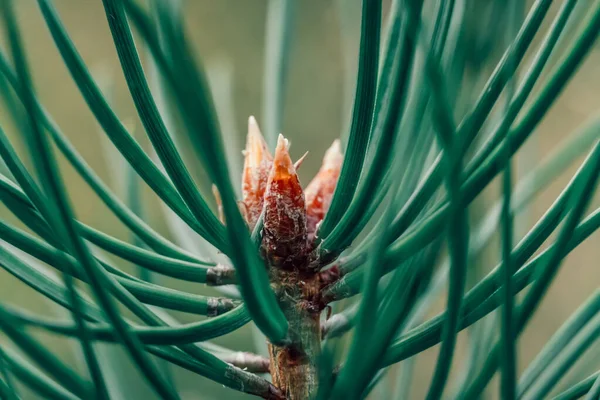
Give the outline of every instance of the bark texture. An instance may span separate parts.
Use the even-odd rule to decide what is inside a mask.
[[[284,347],[279,347],[269,344],[270,360],[270,370],[274,385],[281,389],[290,400],[299,400],[312,399],[316,396],[318,385],[318,377],[317,362],[320,352],[321,335],[320,320],[320,306],[315,300],[319,285],[315,275],[309,276],[298,270],[292,271],[277,271],[274,278],[276,292],[283,310],[289,322],[291,344]]]

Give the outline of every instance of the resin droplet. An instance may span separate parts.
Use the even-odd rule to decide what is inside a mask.
[[[307,214],[307,229],[309,242],[312,242],[318,225],[323,219],[330,206],[332,198],[340,173],[343,161],[343,157],[339,140],[335,140],[325,154],[320,170],[307,187],[305,191]]]
[[[244,152],[245,158],[242,180],[242,199],[246,209],[247,221],[251,231],[254,227],[262,211],[264,195],[267,184],[267,180],[272,166],[273,158],[261,133],[255,118],[251,116],[248,122],[248,131],[246,148]]]
[[[297,268],[301,269],[306,267],[308,253],[306,223],[306,211],[303,191],[288,151],[288,142],[281,134],[279,136],[272,167],[268,180],[264,203],[264,213],[263,250],[271,265],[287,269]]]

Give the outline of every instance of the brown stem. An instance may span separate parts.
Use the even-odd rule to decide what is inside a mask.
[[[317,362],[320,352],[321,332],[319,316],[321,310],[318,302],[319,280],[317,275],[307,274],[297,270],[276,270],[273,282],[283,311],[289,323],[290,344],[284,347],[279,347],[269,344],[270,366],[273,384],[282,390],[290,400],[310,400],[316,396],[318,385],[318,377]]]

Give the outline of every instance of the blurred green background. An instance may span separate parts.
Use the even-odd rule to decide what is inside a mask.
[[[295,159],[308,150],[309,156],[300,171],[301,180],[305,185],[317,170],[324,151],[345,126],[352,98],[360,20],[360,0],[303,0],[296,2],[288,83],[284,105],[283,133],[292,140],[291,154]],[[239,165],[248,115],[255,115],[260,123],[263,113],[263,87],[264,44],[267,0],[189,0],[186,15],[189,31],[210,77],[218,100],[232,96],[231,115],[222,125],[234,139],[229,141]],[[107,169],[106,144],[98,133],[98,127],[66,70],[33,0],[18,0],[18,12],[38,93],[43,102],[83,156],[118,193],[123,193],[122,183]],[[569,314],[600,285],[600,235],[596,233],[568,257],[537,315],[519,341],[519,366],[521,371]],[[87,65],[105,81],[113,81],[112,96],[115,108],[122,119],[137,125],[137,117],[120,69],[100,0],[56,0],[56,5],[65,24]],[[597,114],[600,107],[600,52],[597,45],[581,69],[516,159],[516,175],[521,176],[589,117]],[[63,162],[62,171],[79,218],[94,227],[123,239],[128,239],[128,234],[72,169]],[[47,315],[66,315],[4,271],[0,271],[0,301],[22,306]],[[172,371],[184,399],[235,399],[248,397],[228,390],[185,371],[173,367]],[[574,165],[545,190],[517,221],[518,235],[534,224],[558,194],[576,169]],[[412,398],[423,398],[438,348],[432,348],[419,357]],[[61,358],[75,365],[82,365],[74,344],[54,336],[35,333],[49,346],[56,350]],[[256,351],[250,326],[217,340],[221,344],[235,349]],[[169,233],[155,198],[144,186],[146,217],[151,224],[165,234]],[[128,390],[123,399],[154,398],[147,388],[140,384],[134,371],[119,376]],[[5,108],[0,105],[0,125],[8,132],[21,154],[25,155],[13,123]],[[600,358],[586,357],[573,375],[582,378],[588,372],[600,368]],[[206,287],[158,277],[160,283],[192,292],[207,292]],[[495,182],[487,189],[476,207],[484,207],[499,195]],[[206,178],[198,168],[193,171],[203,191],[210,198]],[[486,265],[494,266],[499,256],[494,246],[488,253]],[[456,364],[460,364],[466,336],[464,331],[461,336]],[[15,221],[7,209],[0,205],[0,218]],[[344,3],[345,27],[340,28],[340,3]],[[196,317],[184,314],[175,314],[183,322],[193,321]],[[147,138],[140,131],[137,138],[148,148]],[[12,345],[0,333],[0,346]],[[124,165],[119,168],[121,177],[127,173]],[[578,6],[583,14],[588,0]],[[23,389],[24,398],[36,398]],[[496,390],[489,390],[492,398],[496,397]],[[593,206],[600,204],[598,194]],[[561,2],[556,2],[552,15]]]

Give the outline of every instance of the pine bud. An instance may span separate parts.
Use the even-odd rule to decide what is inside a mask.
[[[318,225],[323,219],[330,206],[332,198],[340,173],[343,161],[343,157],[339,140],[335,140],[325,154],[320,170],[307,187],[305,191],[307,216],[307,230],[309,242],[312,242]]]
[[[264,202],[264,215],[263,249],[271,265],[287,269],[296,268],[305,268],[308,252],[307,244],[306,213],[304,194],[288,150],[289,143],[283,136],[279,135],[272,168],[268,178]]]
[[[242,200],[245,205],[247,220],[250,230],[252,230],[257,222],[262,211],[264,195],[267,183],[267,179],[272,166],[273,158],[261,133],[258,125],[254,117],[250,115],[248,123],[248,131],[246,148],[244,152],[245,158],[242,180]]]

